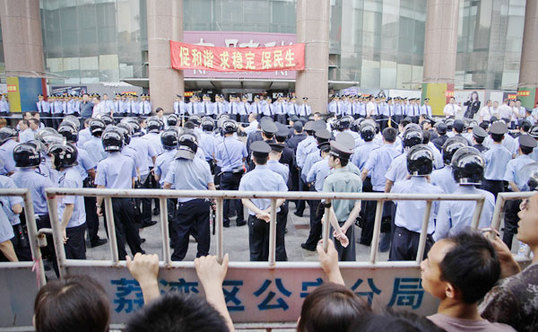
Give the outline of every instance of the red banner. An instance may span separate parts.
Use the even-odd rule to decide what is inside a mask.
[[[191,69],[225,72],[259,71],[304,70],[304,44],[296,44],[288,46],[249,48],[234,48],[202,46],[170,41],[171,59],[172,68],[180,70]]]

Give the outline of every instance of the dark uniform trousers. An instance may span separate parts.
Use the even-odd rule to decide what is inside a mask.
[[[309,217],[310,227],[309,236],[305,242],[305,246],[306,246],[310,249],[314,250],[316,248],[317,244],[321,238],[322,232],[322,227],[321,220],[323,215],[323,211],[318,211],[320,204],[321,200],[310,200],[310,219]]]
[[[343,247],[339,240],[334,240],[335,244],[335,248],[338,253],[338,257],[339,261],[356,261],[356,246],[355,242],[354,231],[355,226],[353,223],[346,232],[345,234],[349,240],[349,243],[347,247]],[[331,238],[334,230],[331,226],[331,232],[330,230]],[[340,227],[342,227],[345,222],[339,222]]]
[[[67,259],[86,259],[86,248],[85,243],[84,236],[86,229],[86,222],[84,224],[70,228],[66,228],[67,243],[64,244],[66,256]]]
[[[120,260],[124,260],[127,253],[125,247],[125,243],[127,243],[133,256],[139,252],[144,253],[141,247],[141,242],[139,234],[139,227],[135,220],[134,200],[127,198],[112,198],[112,204],[113,212],[119,258]]]
[[[88,236],[91,244],[97,243],[98,237],[99,221],[96,210],[95,205],[96,207],[96,197],[84,196],[84,203],[86,215],[86,221]],[[87,177],[83,183],[83,188],[93,188],[95,187],[91,184],[90,177]]]
[[[59,271],[57,263],[56,256],[52,234],[47,234],[46,237],[47,242],[47,246],[41,249],[41,252],[44,258],[48,259],[52,264],[57,277],[59,275]],[[43,215],[37,215],[36,220],[36,225],[38,230],[45,228],[51,228],[50,218],[48,214]]]
[[[420,233],[414,232],[402,227],[395,226],[394,237],[393,237],[389,255],[389,261],[404,260],[416,260],[420,237]],[[426,240],[425,248],[424,252],[423,259],[425,259],[430,249],[434,243],[432,236],[428,233]]]
[[[490,192],[497,198],[497,196],[499,192],[503,192],[505,187],[505,184],[503,180],[491,180],[485,179],[484,178],[483,183],[481,188]]]
[[[376,211],[377,201],[369,201],[361,200],[361,210],[360,214],[361,220],[361,227],[362,229],[361,233],[360,244],[370,246],[372,241],[374,224],[375,222],[375,215]],[[363,183],[362,192],[372,192],[371,178],[367,177]]]
[[[298,191],[309,191],[308,187],[301,177],[302,168],[298,168]],[[296,213],[302,216],[304,212],[305,206],[305,200],[297,200],[296,203]]]
[[[267,261],[269,253],[269,233],[270,227],[269,223],[263,220],[259,219],[254,215],[249,215],[248,221],[249,231],[249,239],[250,257],[250,261]]]
[[[505,207],[504,227],[503,236],[503,242],[507,245],[510,250],[511,248],[514,235],[517,234],[518,228],[518,224],[519,220],[518,213],[520,210],[519,205],[520,207],[521,200],[510,200],[506,202]]]
[[[230,220],[230,209],[235,209],[237,217],[236,222],[240,222],[244,221],[244,216],[242,200],[236,199],[234,200],[224,200],[223,213],[223,220],[224,224],[229,224]],[[223,172],[220,178],[220,190],[238,190],[240,181],[242,177],[242,173]],[[230,207],[230,203],[233,205]]]
[[[176,216],[172,222],[172,230],[171,234],[172,240],[172,244],[174,251],[172,255],[172,260],[177,261],[183,260],[187,252],[189,243],[189,235],[196,232],[197,244],[197,257],[205,256],[209,254],[210,242],[210,233],[209,216],[210,202],[204,199],[194,199],[186,202],[178,203],[177,207]]]
[[[285,231],[287,223],[287,218],[289,210],[288,207],[288,202],[286,201],[280,206],[280,210],[277,214],[277,218],[276,223],[277,221],[276,234],[276,249],[275,257],[276,261],[287,261],[287,255],[285,247]]]

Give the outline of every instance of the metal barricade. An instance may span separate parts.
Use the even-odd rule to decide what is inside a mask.
[[[0,305],[3,309],[0,312],[0,330],[6,331],[12,330],[14,326],[22,327],[22,331],[32,326],[33,308],[34,299],[40,287],[46,283],[44,267],[39,248],[39,237],[44,238],[44,233],[38,232],[36,224],[30,191],[27,189],[0,189],[0,196],[19,196],[23,198],[24,202],[24,210],[29,240],[30,249],[33,257],[33,261],[9,262],[0,262],[0,271]]]
[[[171,260],[169,241],[167,199],[180,197],[214,199],[216,203],[216,254],[219,261],[224,258],[223,207],[224,199],[271,199],[271,217],[269,228],[269,257],[267,262],[240,262],[231,260],[223,288],[227,287],[226,300],[234,322],[241,328],[275,328],[290,327],[290,322],[296,321],[304,297],[316,286],[322,283],[324,276],[318,262],[277,262],[275,258],[276,240],[276,222],[277,200],[283,198],[289,200],[297,199],[333,201],[342,199],[351,200],[376,200],[377,204],[373,238],[368,262],[341,262],[340,266],[345,280],[358,295],[366,297],[372,305],[408,306],[422,314],[432,314],[437,301],[426,293],[421,287],[419,266],[425,249],[428,223],[433,202],[445,200],[458,201],[476,201],[477,205],[473,216],[472,227],[476,229],[484,202],[483,195],[445,195],[366,193],[286,192],[192,191],[144,189],[128,190],[106,189],[79,189],[53,188],[47,190],[48,203],[60,275],[83,274],[94,276],[101,281],[115,307],[112,322],[122,324],[134,308],[142,305],[140,294],[136,293],[127,301],[124,296],[128,290],[136,289],[136,284],[125,267],[125,262],[119,259],[113,218],[112,199],[121,197],[138,198],[155,198],[159,199],[162,252],[159,275],[161,288],[171,291],[203,293],[198,284],[193,262],[175,262]],[[65,257],[59,220],[56,207],[58,197],[64,195],[103,196],[112,260],[69,260]],[[392,200],[426,200],[426,209],[423,219],[417,259],[413,261],[379,261],[376,253],[379,242],[383,202]],[[330,227],[328,222],[323,222],[322,236],[327,247]],[[270,287],[274,288],[264,300],[256,302]],[[383,289],[393,287],[392,296]],[[276,292],[281,292],[281,298],[275,299]],[[264,279],[262,286],[255,284]]]

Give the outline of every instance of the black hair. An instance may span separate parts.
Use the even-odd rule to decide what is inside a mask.
[[[185,122],[184,127],[188,129],[194,129],[195,127],[195,126],[194,122],[193,122],[189,120]]]
[[[535,148],[523,146],[520,145],[521,152],[525,155],[528,155],[532,153],[534,149]]]
[[[34,310],[35,328],[36,332],[46,332],[50,331],[61,332],[68,332],[72,331],[83,332],[103,332],[108,331],[110,321],[109,300],[103,288],[95,279],[82,275],[76,276],[68,276],[63,279],[50,281],[38,291],[34,304]]]
[[[526,133],[528,133],[530,129],[532,126],[530,122],[528,121],[523,121],[520,126],[520,129]]]
[[[491,137],[494,142],[498,143],[502,142],[502,141],[504,138],[504,134],[496,134],[490,133]]]
[[[426,130],[423,130],[423,144],[428,144],[430,140],[431,136],[430,132]]]
[[[254,155],[252,156],[254,161],[257,165],[264,165],[266,164],[268,160],[268,156],[262,156],[264,157],[258,156],[254,156]]]
[[[394,128],[388,127],[384,129],[382,133],[384,140],[390,143],[394,143],[396,139],[398,133],[396,129]]]
[[[302,306],[300,319],[297,327],[297,331],[302,332],[315,332],[319,331],[346,332],[349,328],[355,319],[359,319],[370,312],[368,305],[345,286],[329,282],[321,285],[307,296]]]
[[[169,293],[162,296],[136,313],[127,323],[125,330],[127,332],[144,332],[148,331],[157,332],[182,332],[199,331],[203,332],[207,331],[224,332],[228,331],[226,323],[223,317],[209,304],[202,298],[196,295],[189,294]]]
[[[478,144],[482,144],[485,139],[486,138],[482,137],[473,136],[475,140],[477,143]]]
[[[29,126],[30,124],[28,119],[24,119],[24,118],[18,121],[21,121],[24,125]]]
[[[481,234],[475,231],[465,231],[446,239],[454,244],[453,248],[448,251],[439,266],[441,273],[441,279],[450,283],[460,292],[462,301],[467,304],[473,304],[477,302],[493,287],[500,277],[500,264],[495,250],[489,241]]]
[[[35,124],[39,126],[40,125],[40,121],[34,118],[32,118],[28,120],[30,122]]]
[[[444,330],[436,325],[428,319],[415,313],[407,311],[395,311],[389,308],[379,314],[372,314],[357,318],[349,330],[349,332],[375,332],[379,331],[402,332],[440,332]]]

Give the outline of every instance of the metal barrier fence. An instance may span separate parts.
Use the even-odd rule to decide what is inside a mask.
[[[203,293],[203,289],[198,284],[193,262],[173,262],[170,255],[167,202],[168,198],[186,197],[216,199],[216,255],[220,261],[224,256],[223,207],[224,199],[259,198],[271,199],[271,214],[269,238],[269,258],[267,262],[230,262],[227,276],[223,286],[227,304],[235,323],[242,328],[291,328],[299,315],[303,299],[315,287],[320,285],[325,277],[318,262],[275,262],[276,236],[276,200],[282,198],[332,201],[339,199],[377,201],[373,238],[368,262],[341,262],[340,266],[346,283],[357,295],[365,297],[372,306],[392,306],[410,308],[421,314],[432,314],[435,310],[437,301],[422,290],[419,267],[425,248],[428,224],[433,201],[477,201],[472,221],[472,229],[477,227],[484,202],[483,195],[431,195],[417,194],[409,195],[378,193],[268,192],[211,191],[191,191],[140,189],[134,190],[49,188],[46,192],[52,229],[43,229],[37,232],[30,202],[30,194],[24,190],[27,219],[35,226],[29,228],[29,234],[34,246],[32,250],[42,272],[42,264],[37,245],[37,236],[52,232],[61,278],[67,275],[82,274],[93,276],[102,283],[113,304],[112,324],[120,324],[126,321],[131,313],[143,304],[140,290],[125,267],[125,262],[119,261],[112,205],[112,198],[124,197],[137,198],[158,198],[160,207],[160,220],[162,247],[162,259],[160,266],[159,282],[162,290],[190,293]],[[109,234],[111,260],[69,260],[65,257],[58,213],[56,207],[58,195],[103,196],[105,205],[105,223]],[[422,227],[416,261],[377,261],[377,250],[379,242],[383,203],[392,200],[426,200],[426,209],[422,221]],[[499,228],[503,208],[506,200],[526,198],[535,194],[531,193],[503,193],[499,194],[491,227]],[[322,236],[324,240],[329,238],[330,225],[326,221],[323,225]],[[0,324],[0,330],[5,331],[4,327],[22,325],[15,323]],[[9,193],[0,190],[0,195],[15,194],[13,190]],[[27,314],[32,311],[32,307],[21,309]],[[264,280],[260,287],[259,280]]]

